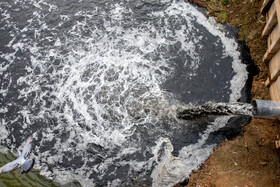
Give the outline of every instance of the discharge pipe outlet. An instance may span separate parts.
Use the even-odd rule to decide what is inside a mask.
[[[259,100],[255,99],[257,100],[253,100],[252,105],[254,106],[255,110],[255,112],[254,117],[258,118],[269,119],[275,119],[280,118],[280,103],[278,102],[263,100]]]

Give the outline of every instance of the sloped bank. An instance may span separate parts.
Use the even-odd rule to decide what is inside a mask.
[[[266,186],[280,186],[280,151],[275,148],[275,141],[280,139],[280,130],[279,121],[275,121],[258,119],[252,119],[251,123],[243,127],[243,133],[234,139],[226,142],[217,147],[214,152],[206,162],[202,165],[200,170],[193,173],[188,180],[175,186]],[[240,29],[240,40],[244,40],[249,48],[252,58],[259,69],[259,74],[254,77],[251,91],[252,99],[261,99],[268,100],[270,99],[268,91],[264,84],[266,78],[268,73],[268,65],[261,61],[266,49],[266,39],[260,36],[265,24],[265,17],[260,14],[259,11],[263,2],[262,0],[231,0],[227,1],[217,0],[189,0],[192,2],[207,9],[209,15],[214,16],[220,22],[229,22],[231,25],[236,26]]]

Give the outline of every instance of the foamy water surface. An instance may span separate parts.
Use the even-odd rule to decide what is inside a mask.
[[[36,159],[35,167],[44,176],[63,184],[75,180],[79,181],[83,186],[122,186],[139,185],[169,186],[184,179],[210,155],[216,143],[207,143],[210,134],[225,126],[230,117],[220,117],[213,120],[189,121],[181,121],[176,118],[177,106],[211,100],[219,102],[236,102],[241,96],[241,91],[247,79],[246,65],[242,64],[237,42],[210,21],[195,7],[186,1],[159,0],[131,1],[105,1],[76,0],[65,1],[43,0],[17,0],[11,1],[0,0],[0,7],[0,86],[0,120],[1,145],[15,152],[21,144],[30,134],[34,133],[34,148],[33,155]]]

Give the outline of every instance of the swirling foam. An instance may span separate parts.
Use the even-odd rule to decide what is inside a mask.
[[[125,183],[130,183],[134,180],[149,183],[149,174],[155,186],[167,186],[184,179],[210,155],[215,145],[204,145],[210,133],[224,126],[229,118],[219,118],[202,133],[196,143],[182,148],[177,157],[172,155],[173,147],[171,140],[174,130],[180,129],[183,124],[176,120],[175,113],[177,101],[160,86],[173,75],[174,65],[174,57],[167,55],[172,46],[191,57],[191,61],[184,61],[190,70],[190,76],[197,76],[197,70],[200,66],[200,55],[197,51],[204,36],[194,37],[191,32],[197,29],[192,22],[196,22],[203,26],[214,36],[220,38],[224,51],[224,55],[233,58],[232,67],[236,74],[231,81],[231,90],[230,101],[235,101],[239,98],[247,76],[245,65],[242,65],[235,40],[228,37],[207,20],[205,16],[189,3],[165,1],[160,2],[168,8],[147,13],[147,19],[158,19],[163,25],[157,25],[152,22],[146,21],[127,27],[128,17],[134,21],[130,16],[136,12],[122,2],[102,7],[88,8],[78,5],[77,9],[65,4],[35,0],[29,2],[17,0],[12,4],[1,2],[2,31],[10,30],[8,34],[10,38],[0,56],[4,63],[0,66],[1,78],[9,84],[2,84],[0,95],[4,98],[10,97],[13,87],[17,87],[19,94],[9,103],[6,98],[7,106],[18,105],[17,118],[14,114],[1,121],[0,127],[1,141],[15,149],[18,145],[14,143],[23,139],[12,134],[20,123],[19,132],[23,134],[35,132],[36,145],[34,155],[38,161],[35,166],[47,177],[65,183],[74,179],[79,181],[85,186],[96,184],[115,186]],[[15,18],[15,14],[19,14],[26,10],[26,24],[21,25]],[[20,75],[14,75],[12,70],[17,63],[23,64]],[[9,107],[0,109],[1,114],[12,113]],[[17,104],[17,100],[27,104]],[[149,137],[143,137],[142,131]],[[147,6],[139,4],[135,7]],[[167,128],[164,120],[168,121]]]

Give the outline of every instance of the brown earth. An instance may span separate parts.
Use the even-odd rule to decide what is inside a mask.
[[[280,121],[272,120],[252,119],[251,123],[243,127],[243,132],[233,140],[225,142],[216,148],[213,153],[206,162],[202,165],[200,170],[195,172],[183,183],[174,186],[203,187],[269,187],[280,186],[280,150],[276,150],[275,141],[280,139]],[[270,99],[268,90],[264,84],[269,72],[268,68],[268,64],[263,63],[261,60],[266,50],[266,38],[262,38],[261,34],[265,24],[265,16],[260,14],[260,10],[263,0],[230,0],[227,4],[225,0],[188,0],[204,7],[208,10],[208,15],[216,17],[216,21],[224,23],[228,22],[232,25],[240,28],[240,40],[244,40],[249,48],[252,58],[260,71],[258,75],[254,77],[251,93],[253,99],[261,99],[268,100]]]

